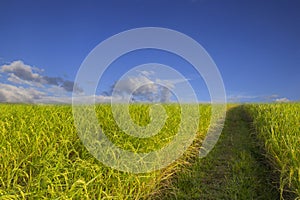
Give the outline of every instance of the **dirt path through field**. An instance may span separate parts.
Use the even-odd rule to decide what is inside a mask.
[[[266,164],[260,148],[255,138],[251,133],[249,123],[241,105],[229,109],[222,134],[216,146],[208,156],[202,159],[198,159],[188,172],[179,173],[175,181],[175,187],[171,194],[167,195],[166,199],[231,199],[235,199],[239,200],[244,199],[261,199],[265,200],[270,199],[278,199],[279,195],[270,182],[270,170]]]

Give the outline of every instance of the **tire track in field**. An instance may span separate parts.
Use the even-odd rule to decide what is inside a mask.
[[[271,182],[271,170],[267,165],[258,143],[250,130],[250,123],[242,106],[236,106],[228,110],[225,125],[222,133],[218,142],[212,151],[205,158],[197,160],[187,171],[179,173],[174,180],[173,190],[163,198],[166,199],[215,199],[228,199],[232,200],[251,199],[258,199],[269,200],[279,199],[279,194],[275,187]]]

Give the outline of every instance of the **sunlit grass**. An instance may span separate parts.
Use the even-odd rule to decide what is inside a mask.
[[[184,167],[192,157],[196,156],[199,149],[199,143],[207,131],[210,114],[210,105],[200,106],[202,117],[196,139],[193,144],[181,158],[164,169],[149,173],[135,174],[118,171],[104,165],[92,156],[83,145],[77,134],[74,124],[71,106],[65,105],[0,105],[0,197],[6,199],[40,199],[44,198],[75,199],[144,199],[153,198],[158,195],[168,186],[168,182],[175,172]],[[146,139],[129,136],[119,129],[112,117],[109,105],[96,105],[96,112],[100,125],[109,139],[121,147],[131,151],[147,152],[159,149],[172,140],[178,128],[180,110],[176,104],[164,105],[168,118],[162,130],[156,135]],[[131,118],[139,125],[147,125],[150,121],[148,113],[149,105],[131,105]]]
[[[289,103],[287,104],[259,104],[247,105],[246,108],[253,119],[253,124],[258,134],[258,136],[264,143],[268,158],[280,174],[280,183],[281,199],[284,192],[291,192],[296,194],[300,198],[300,103]]]
[[[119,171],[106,166],[93,157],[80,140],[75,126],[71,105],[31,105],[1,104],[0,110],[0,199],[158,199],[165,194],[174,190],[174,177],[178,175],[179,171],[183,172],[194,163],[199,153],[199,149],[208,129],[211,113],[211,105],[183,105],[190,107],[187,109],[199,109],[200,113],[199,125],[196,137],[192,144],[183,155],[173,163],[163,169],[152,172],[137,174]],[[268,159],[279,173],[281,196],[287,190],[292,190],[299,198],[300,194],[300,116],[300,104],[262,104],[244,105],[246,110],[253,121],[253,125],[259,138],[265,145]],[[167,116],[164,126],[154,135],[148,138],[138,138],[128,134],[118,126],[113,117],[110,105],[95,105],[97,121],[109,140],[122,149],[137,153],[145,153],[161,149],[172,141],[178,132],[182,110],[178,104],[162,104]],[[145,127],[152,122],[150,110],[151,104],[136,104],[129,106],[130,118],[137,126]],[[93,127],[88,122],[86,129]],[[237,181],[240,178],[237,172]],[[242,164],[246,166],[247,162]]]

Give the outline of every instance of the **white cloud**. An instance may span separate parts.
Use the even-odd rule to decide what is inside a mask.
[[[60,77],[53,77],[42,75],[43,70],[23,63],[22,61],[14,61],[14,62],[0,66],[0,75],[3,74],[2,78],[8,78],[4,83],[0,83],[0,102],[20,102],[43,103],[72,103],[72,98],[69,93],[73,91],[74,83],[73,81],[66,80]],[[127,96],[132,97],[131,100],[132,101],[169,102],[172,96],[171,90],[178,84],[186,82],[188,80],[183,80],[175,79],[167,80],[156,78],[155,73],[160,73],[152,70],[143,70],[132,76],[127,76],[114,85],[114,102],[124,102]],[[78,96],[74,99],[79,102],[90,102],[94,99],[96,103],[105,102],[111,102],[112,98],[112,91],[106,95],[86,96]],[[78,95],[85,93],[75,84],[75,91],[78,91]],[[8,81],[12,84],[7,84],[6,81]]]
[[[279,102],[279,101],[283,102],[290,101],[286,98],[281,98],[280,95],[276,94],[268,95],[250,95],[239,94],[235,95],[228,95],[228,101],[233,102],[272,102],[274,101]]]
[[[49,95],[59,97],[59,96],[61,97],[68,96],[69,94],[64,88],[54,85],[53,85],[48,88],[46,90]]]
[[[25,88],[21,86],[15,86],[7,84],[4,84],[0,83],[0,102],[23,103],[65,103],[69,104],[72,103],[72,97],[68,96],[66,96],[66,92],[61,89],[62,88],[57,87],[53,87],[49,89],[52,92],[56,94],[56,96],[50,95],[49,96],[48,92],[40,91],[31,87],[32,88]],[[81,96],[75,97],[75,101],[82,103],[87,103],[91,102],[94,98],[96,103],[110,102],[111,101],[111,97],[100,95],[96,96]]]
[[[37,73],[34,73],[32,67],[28,65],[26,65],[21,61],[15,61],[10,64],[1,66],[0,71],[0,72],[5,73],[13,74],[14,76],[25,81],[40,82],[42,82],[42,76]]]
[[[157,90],[157,86],[155,83],[145,76],[141,75],[134,77],[129,77],[119,80],[117,84],[114,89],[116,91],[114,92],[131,94],[134,92],[143,93],[152,92],[156,92]],[[141,87],[142,85],[142,89]]]
[[[63,97],[47,96],[42,97],[44,98],[37,99],[33,102],[39,104],[58,104],[62,103],[64,104],[68,104],[72,103],[72,101],[71,97]]]
[[[143,101],[158,102],[156,101],[163,102],[169,102],[172,95],[170,91],[175,85],[171,80],[161,80],[159,79],[153,80],[149,77],[155,74],[153,71],[140,71],[138,75],[134,76],[129,76],[118,81],[113,87],[113,91],[116,96],[121,98],[117,100],[131,96],[133,101]]]
[[[233,102],[249,101],[252,101],[260,97],[261,96],[253,95],[245,95],[240,94],[236,95],[228,95],[228,101]]]
[[[88,103],[86,104],[91,104],[95,102],[96,103],[110,103],[112,99],[112,96],[97,95],[94,95],[90,96],[74,96],[72,100],[72,98],[70,98],[70,103],[73,99],[74,104],[83,104]],[[114,97],[114,101],[117,102],[122,102],[123,100],[121,96],[116,96],[118,97]]]
[[[155,74],[155,72],[151,70],[147,71],[145,70],[141,70],[143,71],[139,71],[140,74],[145,76],[148,77],[149,77]]]
[[[1,81],[4,81],[5,83],[0,83],[0,102],[28,102],[32,103],[39,102],[45,103],[49,101],[50,102],[59,102],[70,103],[71,101],[70,94],[73,90],[74,87],[76,91],[82,92],[82,90],[72,81],[66,80],[60,77],[54,77],[46,76],[42,75],[43,69],[24,64],[22,61],[13,61],[13,62],[0,66],[0,71]],[[10,81],[11,84],[6,83]]]
[[[33,88],[29,88],[17,87],[12,85],[4,84],[0,83],[0,102],[21,102],[32,103],[36,100],[41,98],[46,94]]]
[[[291,101],[287,98],[283,97],[284,98],[279,98],[275,99],[275,102],[287,102]]]
[[[82,92],[81,91],[80,87],[76,85],[75,86],[73,81],[66,80],[60,77],[55,77],[43,76],[41,73],[45,70],[39,68],[24,64],[22,61],[15,61],[11,63],[3,65],[0,68],[0,73],[7,74],[8,78],[7,80],[14,84],[33,86],[40,87],[44,87],[45,85],[56,86],[60,87],[67,91],[68,92],[72,92],[74,87],[76,91]]]
[[[106,103],[111,102],[111,97],[103,96],[104,95],[101,95],[97,96],[78,96],[73,98],[74,103],[77,104],[83,104],[88,103],[86,104],[99,103]],[[35,100],[34,103],[45,104],[52,103],[56,104],[57,103],[71,104],[72,102],[72,97],[68,96],[45,96],[43,97]]]
[[[20,78],[14,74],[13,73],[9,73],[9,75],[7,76],[9,76],[7,80],[13,83],[23,85],[27,85],[39,87],[43,87],[44,86],[40,83],[26,80]]]

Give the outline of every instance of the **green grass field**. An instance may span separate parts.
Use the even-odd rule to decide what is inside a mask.
[[[252,118],[253,126],[257,132],[257,135],[260,141],[264,143],[264,147],[266,151],[266,157],[278,173],[280,180],[279,184],[281,197],[282,198],[284,193],[290,193],[294,194],[300,199],[300,103],[295,103],[293,104],[272,104],[250,105],[245,106],[249,114]]]
[[[80,140],[75,127],[71,105],[30,105],[4,104],[0,105],[0,199],[291,199],[300,198],[300,103],[290,103],[288,104],[256,104],[234,105],[228,106],[227,118],[221,137],[212,152],[202,159],[198,157],[199,149],[208,129],[211,110],[210,105],[184,105],[200,111],[201,116],[195,139],[192,144],[182,156],[173,163],[163,169],[152,172],[135,174],[110,168],[100,162],[89,153]],[[159,149],[168,144],[175,136],[179,128],[181,111],[179,105],[175,104],[163,104],[167,117],[166,122],[158,134],[148,138],[138,138],[128,135],[119,128],[114,119],[109,105],[99,105],[95,108],[99,123],[108,138],[119,147],[134,152],[148,152]],[[150,104],[130,105],[130,116],[135,123],[141,126],[147,125],[151,120],[149,113]]]

